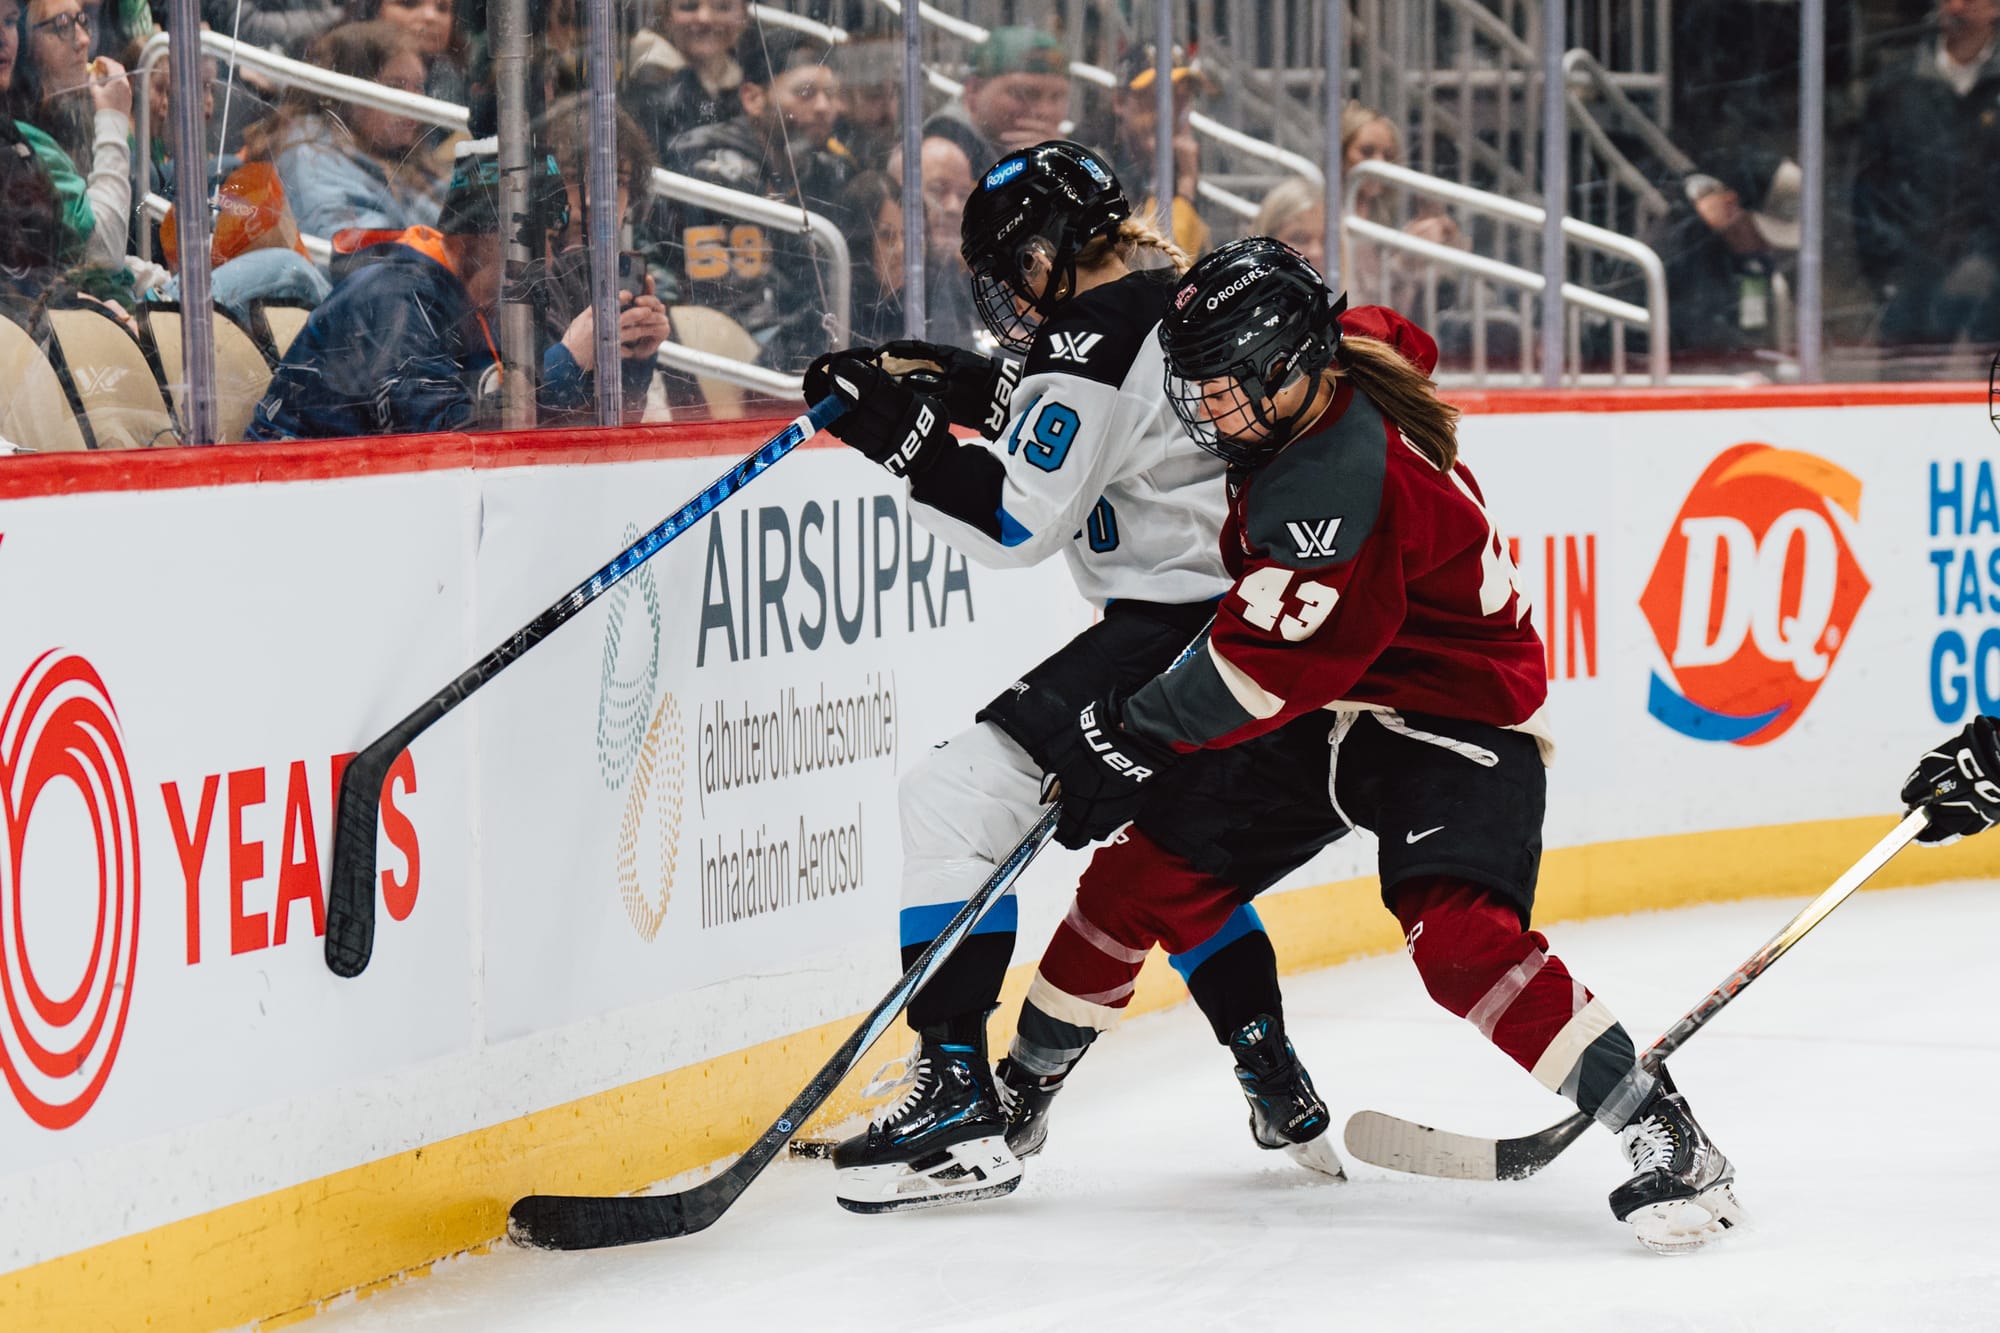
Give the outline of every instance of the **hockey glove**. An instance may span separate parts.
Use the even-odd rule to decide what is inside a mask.
[[[1925,807],[1930,823],[1915,839],[1930,845],[1944,845],[1986,830],[2000,820],[2000,726],[1993,717],[1979,716],[1954,736],[1925,753],[1901,789],[1901,798],[1908,809]]]
[[[1044,797],[1054,794],[1063,804],[1054,835],[1064,847],[1081,848],[1107,837],[1134,817],[1150,788],[1146,783],[1178,761],[1171,751],[1124,728],[1118,723],[1119,704],[1106,697],[1083,706],[1073,727],[1058,732],[1049,745],[1050,781],[1044,781]]]
[[[987,440],[998,439],[1005,426],[1012,394],[1020,374],[1020,364],[1005,357],[990,358],[957,347],[914,340],[895,340],[881,346],[877,363],[901,380],[910,365],[935,366],[943,387],[937,391],[953,424],[979,430]]]
[[[897,476],[913,479],[955,444],[943,406],[934,398],[916,393],[877,366],[873,348],[848,348],[820,356],[807,370],[804,385],[808,403],[832,394],[848,404],[848,411],[828,426],[830,433]]]

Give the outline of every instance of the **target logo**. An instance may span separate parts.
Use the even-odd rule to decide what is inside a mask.
[[[0,717],[0,994],[6,1009],[0,1025],[0,1067],[18,1103],[38,1125],[57,1131],[77,1123],[97,1101],[115,1060],[128,1016],[137,956],[140,897],[140,858],[133,786],[115,709],[96,670],[81,656],[53,648],[36,660],[17,684]],[[61,871],[95,862],[97,880],[88,955],[72,988],[68,976],[78,970],[62,964],[46,926],[51,903],[70,909],[93,900],[87,882],[40,883],[49,866]],[[58,819],[74,814],[78,797],[95,840],[94,856],[50,857],[57,849],[38,844],[30,858],[30,826],[39,805]],[[48,951],[37,974],[36,944]],[[34,884],[24,878],[24,866],[38,873]],[[55,828],[81,828],[72,818]]]

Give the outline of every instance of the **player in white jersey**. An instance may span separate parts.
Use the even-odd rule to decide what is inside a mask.
[[[908,967],[1041,815],[1046,749],[1089,697],[1135,687],[1169,664],[1204,628],[1228,582],[1217,549],[1226,504],[1221,461],[1191,441],[1164,398],[1158,326],[1186,257],[1154,227],[1136,218],[1104,159],[1075,143],[1052,141],[1003,157],[984,173],[965,208],[962,247],[985,323],[1024,364],[913,340],[828,354],[807,373],[807,400],[837,393],[851,404],[831,432],[908,482],[915,516],[974,560],[996,567],[1029,566],[1062,551],[1081,593],[1105,611],[1100,621],[997,695],[969,728],[932,750],[899,786],[905,862],[900,930]],[[897,1107],[834,1152],[840,1202],[854,1211],[877,1212],[1005,1194],[1019,1184],[1021,1156],[1041,1147],[1052,1089],[1043,1071],[1001,1068],[998,1088],[986,1056],[986,1026],[1012,953],[1018,908],[1011,895],[1000,900],[910,1005],[908,1020],[921,1039],[914,1087]],[[1274,954],[1254,911],[1243,907],[1210,940],[1173,960],[1222,1043],[1281,1012]],[[1281,1069],[1238,1070],[1248,1098],[1279,1098],[1290,1110],[1279,1142],[1309,1165],[1338,1175],[1340,1165],[1323,1139],[1328,1115],[1294,1058]],[[960,443],[951,424],[978,429],[989,443]],[[1170,262],[1156,269],[1134,267],[1147,248]],[[1008,1083],[1032,1092],[1024,1101],[1007,1095]]]

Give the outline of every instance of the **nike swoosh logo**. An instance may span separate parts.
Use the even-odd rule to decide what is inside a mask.
[[[1411,832],[1406,834],[1406,844],[1413,844],[1442,830],[1443,826],[1438,826],[1421,832]]]

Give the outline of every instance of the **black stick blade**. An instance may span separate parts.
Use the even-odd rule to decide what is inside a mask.
[[[1548,1165],[1595,1122],[1592,1118],[1579,1112],[1558,1123],[1531,1135],[1498,1141],[1495,1152],[1496,1176],[1502,1180],[1526,1179]]]
[[[397,745],[378,755],[375,746],[358,754],[345,768],[338,800],[328,894],[324,956],[329,969],[343,978],[357,977],[370,963],[375,932],[377,827],[381,792],[389,770],[404,747]]]
[[[703,1230],[718,1220],[745,1187],[730,1171],[689,1190],[663,1195],[631,1197],[532,1195],[517,1201],[509,1211],[508,1235],[515,1243],[548,1250],[585,1250],[629,1245],[679,1237]]]

